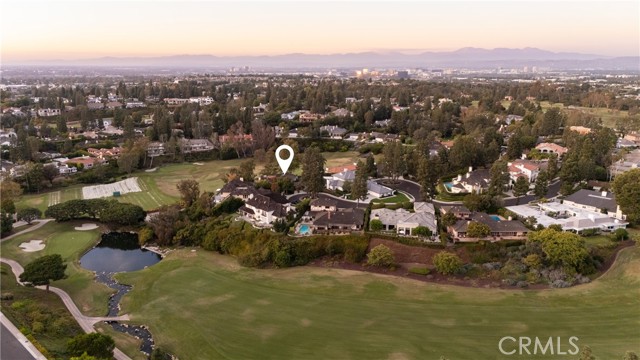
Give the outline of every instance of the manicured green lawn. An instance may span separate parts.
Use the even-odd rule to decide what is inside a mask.
[[[232,258],[205,251],[175,250],[159,263],[142,271],[117,275],[120,280],[134,286],[132,292],[124,297],[122,312],[131,314],[134,322],[149,325],[158,345],[185,359],[438,359],[442,354],[450,359],[511,359],[498,352],[498,342],[503,336],[562,337],[578,336],[580,346],[589,345],[600,359],[619,359],[628,349],[640,354],[640,248],[623,250],[613,268],[601,278],[589,284],[567,289],[532,291],[466,288],[432,284],[406,279],[353,271],[309,267],[275,270],[242,269]]]
[[[93,281],[93,273],[80,267],[78,261],[82,254],[99,241],[100,230],[82,231],[73,230],[75,226],[79,226],[82,222],[69,222],[61,223],[49,222],[48,224],[34,231],[22,235],[7,241],[2,242],[0,249],[3,257],[14,259],[24,266],[31,261],[41,256],[53,254],[60,254],[67,264],[66,279],[52,282],[53,286],[60,287],[69,293],[78,307],[82,310],[85,315],[102,316],[106,314],[108,297],[113,292],[107,287]],[[31,240],[43,240],[46,245],[44,250],[34,252],[25,252],[17,246]]]
[[[410,201],[408,197],[402,193],[398,192],[396,195],[389,197],[376,199],[372,200],[373,202],[388,203],[399,203],[406,202]]]

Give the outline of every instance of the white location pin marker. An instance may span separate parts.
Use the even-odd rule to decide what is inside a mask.
[[[292,162],[294,157],[294,153],[292,148],[288,145],[281,145],[276,149],[275,154],[277,161],[283,172],[285,175]],[[280,152],[283,150],[287,150],[289,153],[289,157],[288,159],[284,159],[280,157]]]

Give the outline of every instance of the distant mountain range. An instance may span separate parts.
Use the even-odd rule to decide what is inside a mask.
[[[477,69],[502,67],[509,68],[528,66],[536,66],[554,69],[576,70],[585,69],[620,70],[631,70],[640,71],[640,56],[614,57],[590,54],[554,52],[533,48],[514,49],[506,48],[486,49],[466,47],[455,51],[445,52],[425,52],[411,55],[398,52],[389,52],[385,53],[371,52],[322,55],[297,53],[272,56],[225,56],[203,55],[180,55],[153,57],[105,57],[81,60],[59,60],[32,62],[27,65],[63,65],[86,66],[189,68],[224,68],[248,66],[252,68],[277,69],[362,68],[398,68],[425,67],[429,68],[448,67]]]

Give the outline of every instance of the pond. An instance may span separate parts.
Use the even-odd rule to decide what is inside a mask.
[[[116,232],[112,232],[103,234],[100,243],[81,257],[80,263],[83,268],[97,272],[115,273],[120,272],[136,271],[155,264],[161,260],[160,255],[142,248],[138,245],[138,237],[136,233]]]

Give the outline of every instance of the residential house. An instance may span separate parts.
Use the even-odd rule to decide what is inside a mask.
[[[136,99],[132,100],[130,100],[125,102],[125,108],[129,109],[136,108],[141,108],[146,107],[146,104],[143,102]]]
[[[15,146],[17,142],[17,134],[12,130],[0,130],[0,145],[3,146]]]
[[[554,225],[559,225],[563,230],[578,233],[582,233],[588,230],[611,232],[619,228],[625,228],[629,224],[623,220],[612,217],[600,211],[594,211],[580,207],[576,207],[571,203],[565,203],[558,200],[544,203],[543,202],[532,205],[526,205],[510,206],[506,209],[523,218],[534,218],[537,224],[547,227]]]
[[[401,208],[396,210],[392,210],[384,208],[380,209],[375,209],[371,211],[371,220],[375,219],[380,221],[386,231],[394,231],[400,235],[414,236],[413,230],[420,226],[429,228],[433,235],[438,234],[434,207],[432,203],[420,202],[414,202],[414,213]]]
[[[285,220],[288,213],[291,209],[290,203],[282,203],[275,200],[271,197],[255,192],[253,192],[248,195],[244,205],[239,210],[240,213],[251,221],[255,225],[262,227],[269,227],[276,221],[281,220]]]
[[[104,108],[104,104],[101,102],[90,102],[86,105],[89,110],[101,110]]]
[[[453,205],[449,206],[445,205],[439,207],[440,211],[442,215],[449,213],[453,214],[456,218],[457,219],[463,219],[467,220],[470,219],[473,214],[473,212],[468,209],[463,205]]]
[[[337,174],[346,171],[355,171],[357,167],[356,164],[347,164],[349,165],[345,165],[332,167],[325,168],[325,173],[332,174]]]
[[[91,169],[100,164],[104,161],[99,160],[101,159],[94,158],[87,156],[83,156],[81,157],[73,158],[66,161],[67,166],[68,165],[76,165],[76,167],[78,167],[82,169]]]
[[[323,132],[327,132],[329,136],[330,137],[336,139],[342,139],[342,138],[347,132],[347,130],[343,128],[336,126],[331,125],[327,125],[325,126],[321,126],[320,129],[321,133]]]
[[[87,151],[91,155],[100,159],[116,158],[117,159],[120,155],[121,154],[123,149],[120,147],[113,147],[115,148],[108,149],[104,149],[88,148]]]
[[[603,191],[599,192],[586,189],[582,189],[564,198],[563,203],[568,206],[593,212],[606,214],[616,219],[622,220],[626,220],[626,215],[623,214],[615,200],[615,196],[612,192]]]
[[[486,169],[473,170],[470,166],[468,172],[464,175],[458,175],[458,177],[453,179],[449,191],[453,193],[473,193],[471,192],[481,193],[488,189],[491,178],[490,171]]]
[[[346,117],[351,116],[351,112],[349,110],[342,108],[340,108],[333,111],[332,114],[338,117]]]
[[[554,143],[550,143],[546,142],[545,143],[541,143],[536,146],[535,148],[542,153],[551,153],[556,154],[559,158],[561,157],[568,152],[567,148]]]
[[[196,103],[200,105],[201,106],[211,105],[214,101],[215,100],[211,97],[207,96],[203,96],[199,97],[191,97],[187,100],[188,99],[176,99],[179,100],[186,100],[190,103]],[[180,105],[177,103],[181,103],[181,101],[177,101],[179,102],[172,105]],[[172,100],[177,100],[175,99],[169,99]],[[167,101],[167,99],[164,100]]]
[[[44,109],[40,109],[37,111],[37,115],[41,117],[48,117],[61,115],[61,110],[59,109],[55,109],[48,108]]]
[[[320,212],[329,211],[334,212],[338,210],[338,200],[326,197],[314,199],[310,202],[310,212]]]
[[[372,180],[367,180],[367,192],[368,196],[375,198],[380,198],[392,196],[394,194],[394,190],[385,186],[379,184]]]
[[[518,122],[523,120],[523,116],[516,115],[510,114],[505,117],[505,123],[509,125],[514,122]]]
[[[375,142],[380,143],[395,142],[400,141],[400,137],[398,135],[394,134],[388,134],[376,132],[373,132],[370,134],[373,138]]]
[[[297,119],[301,122],[313,122],[319,120],[323,118],[323,115],[309,112],[307,111],[301,111],[299,115],[299,119]]]
[[[285,113],[281,114],[281,119],[286,120],[293,120],[300,115],[300,112],[298,111],[291,111],[293,112]]]
[[[390,125],[391,121],[390,119],[387,119],[383,120],[378,120],[374,121],[373,125],[376,127],[381,128],[387,127]]]
[[[356,133],[349,133],[345,139],[345,140],[352,141],[359,141],[360,139],[360,134]]]
[[[526,178],[529,183],[535,182],[538,176],[542,169],[542,164],[539,162],[528,160],[517,159],[508,163],[508,170],[512,186],[517,180],[521,176]]]
[[[519,221],[515,220],[503,220],[496,216],[491,216],[485,213],[474,213],[470,219],[463,220],[459,220],[453,225],[447,227],[447,230],[454,240],[464,242],[481,240],[485,239],[494,241],[511,239],[518,240],[526,239],[527,235],[531,231]],[[468,227],[471,222],[475,222],[484,224],[488,226],[490,230],[490,234],[488,237],[479,239],[477,238],[469,238],[467,233],[468,231]]]
[[[147,156],[152,157],[160,156],[165,155],[165,151],[166,152],[164,143],[160,142],[150,142],[147,147]]]
[[[237,135],[232,135],[234,136],[226,135],[222,135],[218,138],[221,145],[223,145],[233,141],[240,141],[245,143],[248,145],[252,143],[253,139],[251,134],[239,134]]]
[[[207,139],[190,139],[180,138],[180,144],[181,152],[186,153],[199,152],[210,151],[214,149],[213,143]]]
[[[113,110],[113,109],[122,108],[123,106],[123,104],[118,101],[111,101],[106,104],[106,106],[107,108]]]
[[[609,167],[609,171],[612,177],[614,177],[625,172],[633,169],[640,168],[640,149],[636,149],[626,154],[623,158],[618,161],[614,163]]]
[[[581,135],[585,135],[591,133],[592,131],[592,129],[587,127],[581,126],[570,126],[569,130],[574,131],[580,133]]]
[[[183,105],[189,102],[189,99],[173,98],[164,98],[163,100],[166,104],[170,106],[174,106]]]
[[[621,149],[626,148],[624,149],[635,148],[639,146],[639,144],[633,141],[629,140],[625,138],[618,138],[616,144],[616,148]]]

